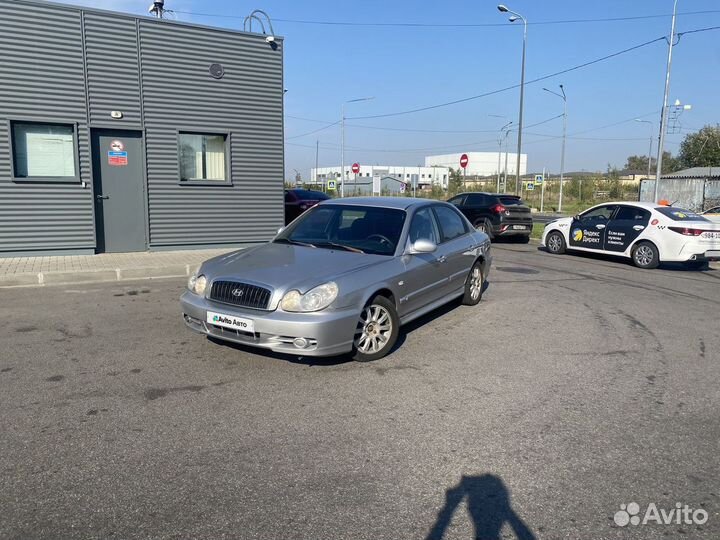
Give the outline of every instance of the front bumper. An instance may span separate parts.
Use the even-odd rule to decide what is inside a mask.
[[[352,350],[354,334],[359,318],[359,311],[354,309],[320,311],[313,313],[290,313],[279,310],[273,311],[260,311],[240,308],[223,304],[212,303],[205,299],[186,290],[180,299],[185,324],[194,331],[219,339],[241,344],[270,350],[275,352],[305,356],[330,356],[348,353]],[[254,333],[248,333],[213,325],[206,322],[207,311],[218,312],[238,317],[251,318],[254,322]],[[300,348],[294,344],[295,338],[304,338],[307,345]]]

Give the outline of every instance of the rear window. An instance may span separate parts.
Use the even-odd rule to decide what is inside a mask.
[[[524,201],[518,197],[502,196],[498,197],[498,198],[501,204],[505,206],[520,205],[525,205]]]
[[[310,199],[311,200],[325,200],[331,198],[323,192],[314,191],[310,190],[297,189],[292,191],[299,199],[306,200]]]
[[[655,210],[667,217],[675,221],[699,221],[708,222],[709,220],[694,212],[680,208],[674,207],[657,207]]]

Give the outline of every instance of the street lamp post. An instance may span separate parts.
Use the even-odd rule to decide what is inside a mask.
[[[650,135],[649,140],[650,144],[649,148],[648,157],[647,178],[649,179],[651,175],[651,159],[653,143],[654,127],[654,123],[648,120],[635,119],[636,122],[642,123],[646,123],[650,125]]]
[[[498,156],[497,179],[497,192],[499,193],[500,189],[501,169],[500,170],[501,165],[502,145],[509,132],[507,129],[514,122],[510,121],[500,129],[500,134],[498,139],[499,147]]]
[[[675,38],[676,18],[678,0],[675,0],[674,3],[670,37],[668,43],[668,57],[666,69],[666,76],[662,109],[661,113],[658,151],[656,163],[656,173],[654,195],[653,202],[657,203],[659,196],[659,185],[662,172],[662,163],[664,147],[664,138],[667,119],[668,99],[671,75],[673,44]]]
[[[559,201],[558,208],[558,212],[562,211],[564,175],[565,154],[566,144],[567,113],[567,99],[564,87],[561,83],[559,87],[562,93],[558,93],[545,88],[543,90],[559,97],[563,100],[563,133],[561,154],[560,173]]]
[[[525,68],[527,36],[527,19],[520,14],[511,10],[501,3],[497,7],[500,12],[512,14],[508,21],[513,22],[518,20],[522,20],[524,25],[523,36],[523,43],[521,69],[520,96],[518,127],[517,158],[516,165],[516,194],[520,195],[520,167],[521,161],[522,139],[523,116],[524,98]]]
[[[340,196],[344,197],[345,172],[344,165],[344,157],[345,135],[345,106],[346,104],[359,102],[372,100],[375,97],[364,97],[345,101],[341,106],[341,183]]]

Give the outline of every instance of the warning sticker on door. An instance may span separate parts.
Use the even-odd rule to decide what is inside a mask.
[[[108,151],[108,161],[109,165],[116,166],[124,166],[128,165],[128,153],[125,151]]]
[[[113,151],[120,152],[124,150],[124,145],[122,141],[118,140],[113,140],[110,144],[110,149]]]

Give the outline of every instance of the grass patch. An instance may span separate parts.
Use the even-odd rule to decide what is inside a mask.
[[[531,235],[531,238],[539,240],[542,236],[543,230],[544,230],[545,224],[539,223],[533,223],[533,227]]]

